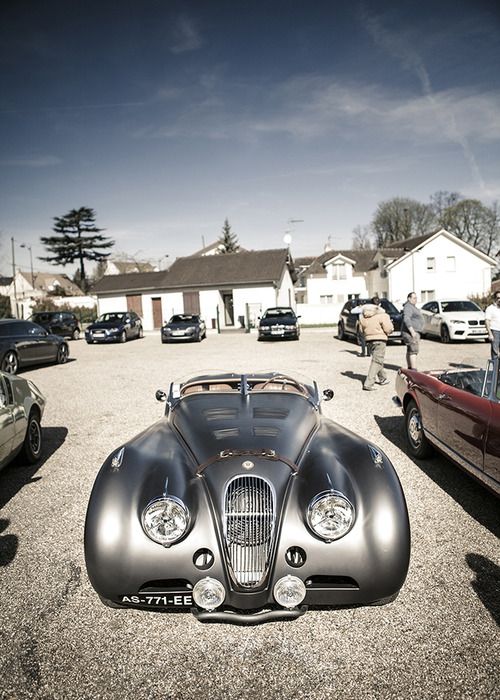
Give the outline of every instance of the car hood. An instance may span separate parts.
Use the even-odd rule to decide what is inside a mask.
[[[441,313],[441,316],[448,319],[453,319],[466,321],[471,320],[484,320],[485,316],[484,312],[480,311],[468,311],[450,312],[446,311]]]
[[[102,321],[93,323],[88,326],[88,330],[103,329],[108,329],[114,327],[120,327],[126,324],[122,321]]]

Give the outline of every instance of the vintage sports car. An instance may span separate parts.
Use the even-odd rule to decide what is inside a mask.
[[[404,412],[406,438],[410,454],[419,460],[429,457],[436,448],[463,469],[496,494],[500,496],[500,391],[499,360],[489,360],[485,370],[468,364],[443,370],[424,372],[408,369],[400,369],[396,378],[397,403]]]
[[[0,372],[0,470],[20,453],[21,458],[25,463],[33,464],[38,460],[42,447],[42,439],[41,420],[45,406],[45,398],[34,383],[21,377],[6,373]]]
[[[123,343],[130,339],[143,337],[143,331],[142,322],[139,316],[133,311],[115,312],[104,313],[93,323],[88,326],[85,331],[85,339],[88,344],[97,343],[119,342]]]
[[[290,307],[271,307],[265,311],[259,321],[258,332],[258,340],[275,339],[287,339],[298,340],[300,336],[300,328],[298,320],[299,318]]]
[[[10,319],[0,319],[0,370],[15,375],[19,369],[27,366],[53,362],[64,363],[68,360],[69,354],[68,344],[62,337],[48,333],[45,329],[37,324],[26,320]]]
[[[175,314],[161,327],[161,339],[162,343],[182,341],[194,341],[199,342],[206,337],[206,326],[204,321],[198,314]]]
[[[276,372],[245,374],[225,373],[201,375],[172,385],[168,395],[158,390],[157,399],[166,401],[165,417],[111,453],[98,474],[90,497],[85,526],[85,558],[90,581],[104,603],[116,607],[190,610],[199,620],[246,624],[296,618],[310,606],[356,606],[388,603],[396,597],[406,577],[410,553],[410,529],[405,499],[393,465],[379,448],[322,416],[317,385]]]

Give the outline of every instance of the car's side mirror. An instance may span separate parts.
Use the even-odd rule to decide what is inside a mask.
[[[325,401],[329,401],[333,399],[334,397],[334,391],[330,388],[328,388],[323,390],[323,400]]]
[[[155,394],[156,399],[161,402],[165,402],[167,399],[167,395],[163,390],[159,389],[158,389]]]

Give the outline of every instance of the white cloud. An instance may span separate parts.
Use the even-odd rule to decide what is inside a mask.
[[[31,158],[5,159],[0,160],[0,165],[4,166],[13,167],[40,168],[53,167],[59,165],[63,162],[60,158],[53,156],[39,156],[41,157]]]
[[[201,35],[194,21],[186,15],[180,15],[176,20],[170,32],[170,44],[169,48],[172,53],[177,54],[193,51],[200,49],[203,44]]]

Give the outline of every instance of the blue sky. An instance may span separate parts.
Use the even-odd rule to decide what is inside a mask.
[[[0,20],[0,274],[11,271],[10,237],[16,240],[16,263],[28,270],[30,254],[17,243],[32,245],[35,269],[51,269],[36,259],[45,252],[38,239],[50,233],[54,217],[85,205],[97,210],[97,223],[116,241],[115,250],[149,260],[187,255],[218,238],[226,216],[243,247],[251,249],[284,247],[283,237],[290,228],[294,256],[320,254],[328,240],[334,248],[350,248],[353,227],[369,223],[379,202],[398,195],[425,201],[437,190],[457,191],[488,203],[500,198],[500,10],[497,2],[306,2],[291,0],[252,2],[143,0],[2,3]]]

